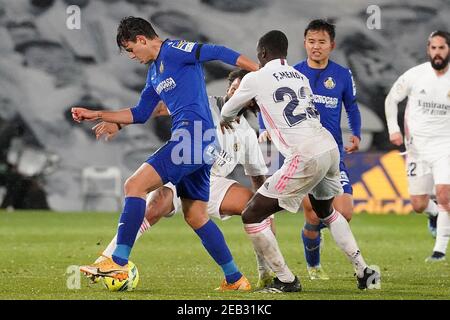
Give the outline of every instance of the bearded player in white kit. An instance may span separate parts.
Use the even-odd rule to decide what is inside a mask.
[[[268,179],[249,202],[242,216],[245,230],[252,241],[256,252],[263,255],[270,267],[276,274],[275,280],[263,290],[269,292],[297,292],[302,290],[299,280],[289,269],[282,255],[275,237],[270,229],[269,216],[284,209],[294,213],[299,210],[303,198],[308,195],[314,210],[322,221],[328,226],[335,241],[351,261],[356,271],[358,289],[374,288],[380,281],[380,274],[368,267],[363,258],[345,218],[332,207],[333,198],[343,192],[340,182],[339,165],[340,155],[334,138],[321,124],[312,100],[312,92],[307,78],[292,67],[286,61],[288,41],[283,32],[274,30],[269,32],[258,40],[257,55],[262,69],[245,75],[239,88],[222,109],[222,126],[233,127],[232,123],[243,105],[250,100],[255,99],[260,108],[264,122],[274,144],[286,159],[282,167]]]
[[[445,260],[445,255],[450,235],[450,87],[449,54],[450,33],[443,31],[435,31],[428,38],[427,52],[430,61],[409,69],[395,82],[385,101],[385,110],[388,128],[391,142],[399,147],[403,142],[403,137],[397,121],[397,111],[398,103],[408,97],[404,123],[405,135],[405,145],[407,152],[407,171],[409,191],[413,208],[418,213],[424,212],[430,215],[438,215],[436,230],[436,240],[432,255],[425,260],[429,262]],[[435,192],[438,206],[429,197]]]

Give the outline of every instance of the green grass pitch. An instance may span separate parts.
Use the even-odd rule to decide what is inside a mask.
[[[119,214],[107,213],[96,213],[10,212],[0,211],[0,268],[1,282],[0,299],[155,299],[162,300],[185,299],[241,300],[252,299],[321,299],[450,299],[450,270],[448,262],[428,264],[423,261],[431,252],[434,242],[426,228],[426,217],[419,215],[398,216],[394,215],[355,215],[351,224],[353,231],[367,263],[379,266],[382,274],[381,290],[361,291],[357,289],[351,264],[334,243],[329,232],[325,231],[325,242],[322,254],[322,264],[331,279],[327,281],[310,281],[307,277],[303,251],[299,241],[299,231],[304,222],[302,214],[276,214],[277,237],[282,251],[291,270],[300,277],[303,287],[303,292],[292,294],[272,294],[231,292],[221,293],[214,291],[222,279],[222,273],[205,251],[197,236],[184,222],[180,214],[168,219],[164,219],[141,238],[134,247],[131,259],[139,268],[140,283],[134,292],[109,292],[100,284],[92,285],[81,275],[80,289],[68,289],[67,283],[75,274],[66,272],[71,265],[87,264],[93,262],[115,233]],[[252,246],[243,229],[240,219],[236,217],[224,222],[216,222],[222,230],[238,265],[253,284],[257,282],[257,274]]]

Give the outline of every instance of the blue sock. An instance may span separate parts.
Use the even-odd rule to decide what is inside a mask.
[[[205,247],[209,254],[222,269],[225,275],[226,281],[229,283],[233,283],[240,279],[242,275],[233,260],[233,258],[222,233],[215,223],[211,219],[207,223],[195,231],[200,238],[204,247]]]
[[[135,241],[137,234],[145,215],[146,202],[144,199],[136,197],[126,197],[125,200],[124,208],[119,220],[119,224],[117,234],[117,246],[112,255],[113,261],[122,266],[128,263],[128,259]]]
[[[303,230],[302,228],[301,234],[303,242],[305,256],[308,266],[313,267],[317,267],[320,263],[320,232],[316,239],[311,239],[307,238],[304,234]]]

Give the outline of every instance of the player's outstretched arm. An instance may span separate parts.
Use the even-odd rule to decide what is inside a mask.
[[[204,62],[214,60],[219,60],[225,63],[236,66],[242,69],[249,71],[255,71],[259,69],[259,64],[258,64],[249,58],[231,49],[224,46],[211,44],[203,44],[199,45],[195,51],[195,56],[200,62]]]
[[[237,60],[236,62],[236,66],[242,69],[249,71],[255,71],[259,70],[259,65],[255,62],[244,55],[240,55]]]
[[[85,108],[79,107],[73,107],[71,110],[73,120],[79,123],[82,121],[91,121],[100,120],[113,123],[128,124],[133,123],[133,116],[129,108],[114,111],[96,110],[90,110]]]

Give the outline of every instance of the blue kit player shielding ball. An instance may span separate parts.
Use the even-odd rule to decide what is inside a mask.
[[[209,199],[210,179],[210,169],[214,160],[212,156],[215,146],[215,130],[209,105],[201,62],[217,60],[251,71],[258,69],[258,65],[249,59],[232,50],[222,46],[177,40],[161,40],[150,23],[142,18],[126,17],[120,23],[117,34],[117,45],[128,53],[129,58],[150,65],[146,82],[139,101],[136,106],[115,111],[96,111],[78,107],[72,108],[73,119],[78,122],[100,120],[119,124],[143,123],[147,121],[160,100],[166,104],[172,118],[172,136],[168,142],[146,160],[124,184],[125,199],[123,211],[120,217],[117,233],[117,246],[111,257],[100,262],[80,267],[80,271],[91,276],[112,277],[125,280],[128,276],[128,261],[136,236],[144,218],[147,194],[169,182],[176,185],[177,193],[182,201],[182,208],[185,219],[198,235],[207,251],[223,270],[227,286],[221,286],[221,290],[250,290],[250,283],[239,271],[228,248],[222,233],[213,221],[209,219],[206,208]]]

